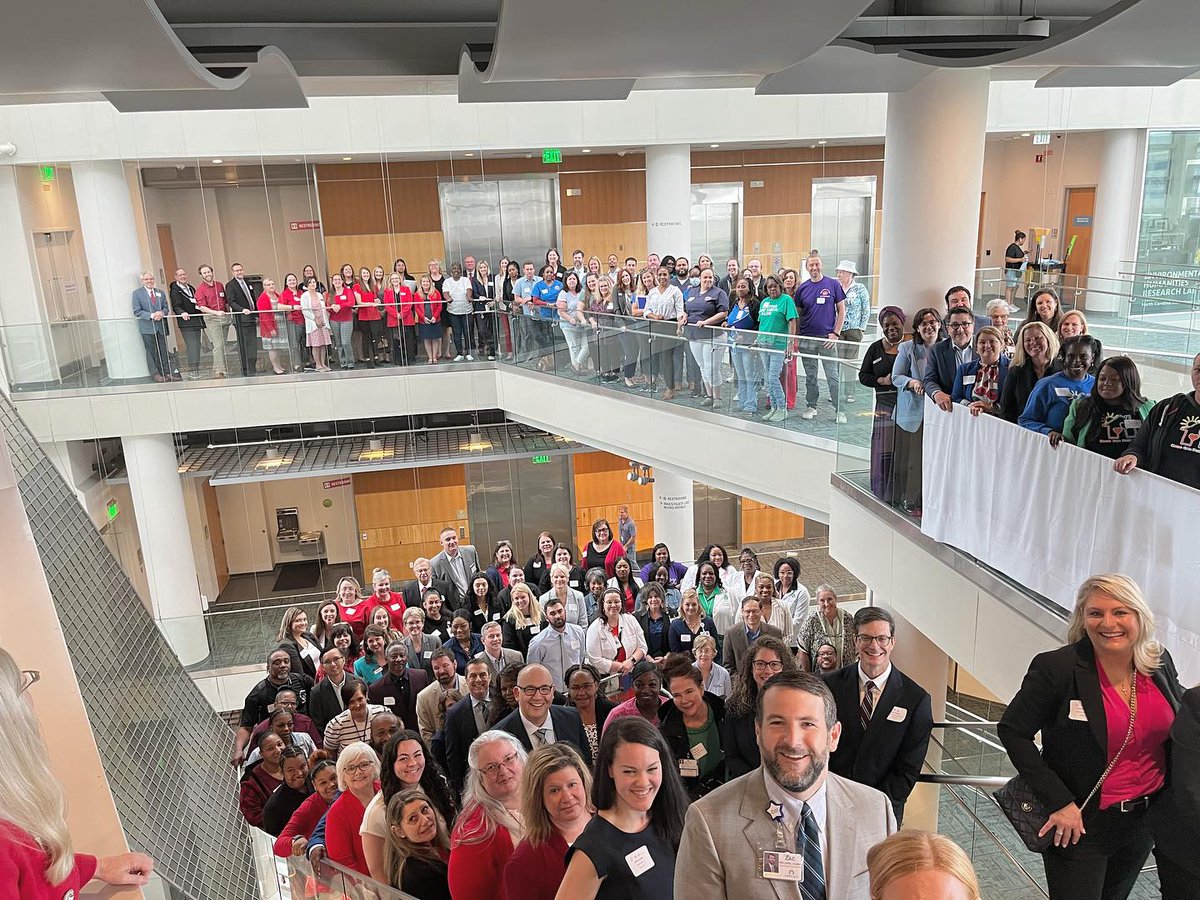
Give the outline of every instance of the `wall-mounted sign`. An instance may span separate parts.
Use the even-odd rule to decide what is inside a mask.
[[[1048,145],[1050,142],[1050,132],[1038,132],[1033,134],[1032,139],[1033,145]]]
[[[547,454],[542,454],[540,455],[535,455],[531,457],[531,462],[534,464],[546,464],[551,462],[551,456]]]
[[[106,515],[109,522],[113,521],[119,515],[119,506],[117,500],[113,499],[109,499],[106,504]]]
[[[1081,215],[1073,217],[1073,226],[1090,227],[1092,224],[1092,217],[1088,215]]]
[[[560,164],[562,161],[562,153],[561,149],[555,148],[548,148],[543,150],[542,161],[545,164]]]
[[[304,221],[291,221],[289,224],[289,230],[294,231],[318,230],[320,226],[319,220],[308,220]]]
[[[42,165],[39,170],[41,182],[47,183],[55,181],[56,177],[56,168],[52,165]]]
[[[351,477],[343,477],[341,478],[329,480],[323,482],[323,488],[327,490],[351,484]]]

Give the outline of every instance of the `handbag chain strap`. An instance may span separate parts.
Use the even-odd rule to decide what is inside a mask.
[[[1137,672],[1135,667],[1131,673],[1129,702],[1130,716],[1129,723],[1126,735],[1122,744],[1105,769],[1100,778],[1080,807],[1081,812],[1101,787],[1104,781],[1114,768],[1122,753],[1129,744],[1132,738],[1136,718],[1137,700],[1137,686],[1136,682]]]

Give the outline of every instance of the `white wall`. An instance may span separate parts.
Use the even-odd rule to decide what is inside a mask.
[[[21,216],[26,237],[30,240],[31,255],[36,244],[33,238],[34,233],[67,229],[73,232],[70,246],[77,279],[78,297],[87,317],[95,318],[95,305],[89,288],[88,269],[71,173],[69,167],[57,166],[55,180],[45,184],[41,182],[39,168],[34,166],[17,166],[15,172],[20,198]],[[48,273],[35,272],[39,295],[43,292],[44,279]],[[36,304],[40,298],[27,297],[25,303]]]
[[[185,478],[182,483],[189,535],[196,567],[198,584],[205,608],[216,599],[219,592],[216,569],[209,532],[208,516],[203,496],[204,479],[195,478]]]
[[[1095,186],[1098,182],[1103,136],[1101,132],[1053,132],[1049,145],[1033,146],[1031,137],[1012,140],[988,140],[985,151],[983,189],[986,193],[980,254],[980,267],[1002,267],[1005,249],[1012,240],[1014,229],[1028,231],[1030,227],[1047,227],[1061,229],[1058,238],[1052,238],[1049,246],[1058,257],[1063,248],[1062,231],[1066,188]],[[1036,163],[1037,154],[1043,154],[1043,163]]]
[[[324,531],[326,559],[332,564],[359,560],[357,525],[352,487],[348,485],[327,490],[323,488],[324,477],[299,479],[279,479],[243,485],[223,485],[216,488],[230,575],[270,571],[278,562],[295,561],[298,557],[279,555],[275,538],[276,530],[275,509],[297,507],[301,531]],[[324,507],[324,500],[332,502],[329,508]]]

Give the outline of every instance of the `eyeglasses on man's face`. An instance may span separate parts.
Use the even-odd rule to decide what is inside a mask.
[[[545,696],[550,696],[554,690],[552,685],[532,685],[528,686],[519,686],[518,688],[527,698],[531,698],[538,694]]]
[[[888,646],[891,642],[893,638],[889,635],[880,635],[876,636],[870,635],[856,635],[855,640],[859,645],[866,647],[874,643],[882,648]]]

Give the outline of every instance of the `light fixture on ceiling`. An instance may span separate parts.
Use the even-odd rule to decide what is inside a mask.
[[[468,442],[460,445],[460,450],[469,451],[481,451],[491,449],[493,445],[490,441],[485,440],[480,432],[470,432],[468,438]]]
[[[1035,15],[1027,18],[1018,24],[1018,34],[1023,37],[1047,38],[1050,34],[1050,20]]]
[[[528,153],[524,155],[526,159],[531,159],[533,155],[529,153]]]
[[[342,159],[344,161],[350,161],[352,160],[352,156],[343,156]]]
[[[392,458],[394,455],[394,450],[384,448],[384,444],[381,439],[375,438],[368,441],[368,449],[361,452],[358,457],[359,461],[375,461]]]
[[[720,147],[720,143],[713,143],[708,146],[712,149],[715,149]]]
[[[1024,137],[1030,137],[1032,133],[1026,132],[1024,132],[1019,136]]]
[[[224,159],[216,158],[211,160],[213,164],[222,164]]]
[[[285,457],[280,449],[273,447],[267,447],[264,452],[264,457],[255,464],[255,469],[274,469],[283,466],[289,465],[294,461],[292,457]]]
[[[465,151],[464,156],[469,158],[474,156],[474,152],[466,152]]]
[[[630,461],[629,464],[631,470],[627,475],[628,480],[636,483],[641,486],[654,483],[655,479],[651,476],[651,469],[648,465]]]
[[[818,145],[825,145],[828,143],[827,140],[820,140],[819,142],[818,140]]]
[[[590,148],[584,148],[580,151],[585,154],[591,152]]]

